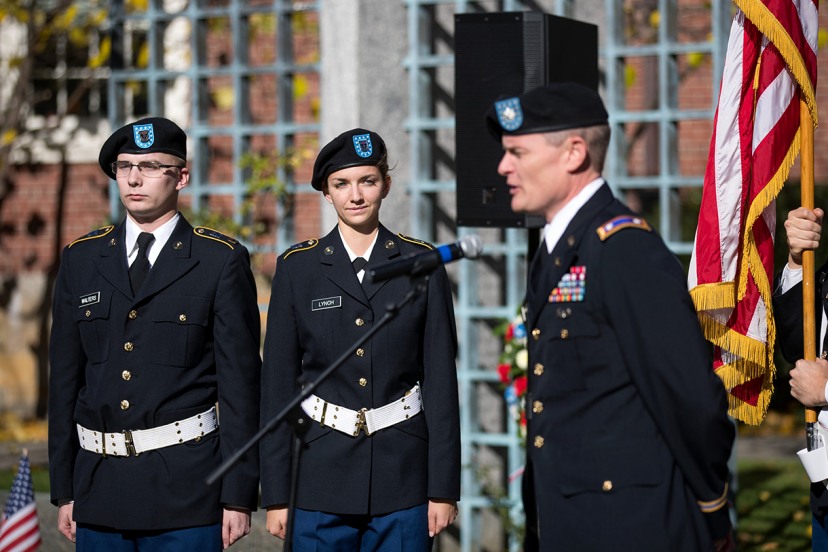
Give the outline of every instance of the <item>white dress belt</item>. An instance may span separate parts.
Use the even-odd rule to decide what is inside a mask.
[[[325,427],[329,427],[351,436],[357,436],[361,430],[365,430],[366,435],[371,435],[379,430],[387,428],[406,420],[418,414],[422,409],[420,386],[416,385],[399,399],[378,408],[354,410],[327,402],[315,395],[311,395],[301,403],[303,411],[315,421]]]
[[[125,430],[121,432],[106,432],[94,431],[77,424],[78,437],[82,449],[107,456],[137,456],[141,453],[182,443],[192,440],[200,440],[202,436],[206,435],[216,430],[218,426],[216,407],[214,406],[206,412],[192,416],[186,419],[149,429],[141,430]]]

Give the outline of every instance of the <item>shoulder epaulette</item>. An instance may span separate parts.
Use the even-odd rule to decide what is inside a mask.
[[[75,240],[68,245],[70,248],[77,243],[88,240],[100,238],[110,233],[115,227],[114,225],[108,225],[92,231],[85,235]]]
[[[398,233],[398,237],[403,240],[407,242],[422,246],[430,250],[435,248],[430,244],[428,242],[407,236],[401,233]]]
[[[601,241],[604,241],[614,234],[623,229],[630,228],[636,228],[651,232],[652,228],[643,218],[632,215],[620,215],[604,223],[597,228],[596,231]]]
[[[224,244],[233,249],[238,244],[237,240],[218,231],[207,227],[200,226],[194,228],[194,234],[200,237],[214,240]]]
[[[282,257],[284,259],[296,252],[304,251],[309,250],[315,247],[319,243],[319,239],[310,239],[293,245],[285,251]]]

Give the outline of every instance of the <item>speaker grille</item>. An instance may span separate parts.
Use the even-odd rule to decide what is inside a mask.
[[[544,221],[538,217],[528,217],[511,212],[510,199],[504,178],[497,174],[497,166],[502,155],[501,145],[487,132],[485,114],[491,104],[500,97],[512,97],[551,81],[573,80],[597,89],[597,26],[536,12],[497,12],[493,13],[459,14],[455,15],[455,96],[456,116],[457,226],[506,227],[541,226]],[[549,40],[554,34],[556,47],[565,41],[566,56],[558,55]]]

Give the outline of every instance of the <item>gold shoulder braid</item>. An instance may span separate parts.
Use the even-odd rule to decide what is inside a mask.
[[[310,239],[293,245],[283,254],[282,258],[285,259],[292,254],[297,252],[309,250],[315,247],[319,243],[319,239]]]
[[[100,238],[110,233],[115,227],[114,225],[108,225],[97,229],[75,240],[68,245],[70,248],[77,243],[88,240]]]
[[[206,227],[200,226],[194,228],[195,235],[200,237],[214,240],[224,244],[233,249],[239,242],[235,239],[224,234],[216,230]]]
[[[401,233],[398,233],[398,237],[403,240],[407,242],[422,246],[432,251],[434,248],[431,244],[422,240],[407,236]]]
[[[611,236],[621,230],[628,228],[636,228],[651,232],[652,228],[643,218],[631,215],[622,215],[614,218],[604,223],[597,228],[596,231],[601,241],[605,241]]]

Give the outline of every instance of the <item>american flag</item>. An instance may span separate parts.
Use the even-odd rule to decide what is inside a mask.
[[[773,256],[775,225],[775,201],[800,151],[800,99],[806,103],[816,124],[816,104],[815,100],[818,0],[733,0],[738,9],[732,23],[704,183],[700,213],[688,282],[705,335],[714,346],[714,367],[729,393],[729,414],[745,422],[758,425],[764,419],[773,389],[775,328],[772,311]]]
[[[18,471],[14,479],[0,522],[0,552],[32,552],[38,550],[42,542],[40,534],[29,459],[25,452],[20,458]]]

